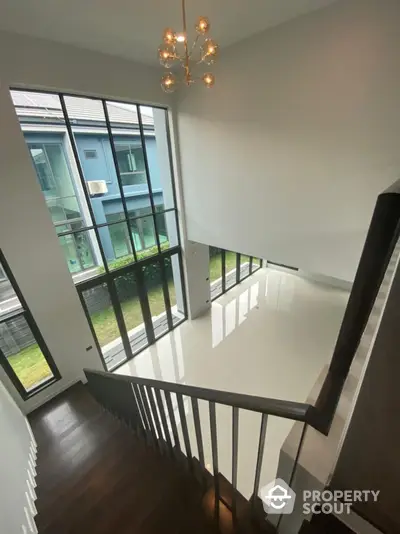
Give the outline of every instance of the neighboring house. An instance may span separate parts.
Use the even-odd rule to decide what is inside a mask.
[[[63,232],[81,229],[84,223],[90,226],[90,219],[87,209],[79,173],[72,156],[72,148],[63,117],[60,100],[57,95],[19,91],[11,93],[36,172],[71,273],[78,273],[94,267],[100,263],[99,253],[88,231],[64,236]],[[81,166],[90,197],[94,216],[97,223],[115,223],[121,219],[123,211],[110,141],[104,119],[104,112],[98,101],[71,97],[66,102]],[[117,104],[108,102],[107,109],[111,124],[117,162],[126,199],[129,216],[136,220],[131,220],[131,230],[137,252],[156,245],[153,217],[144,217],[150,210],[149,198],[144,156],[135,106]],[[141,111],[150,179],[156,211],[163,211],[164,206],[159,167],[153,117]],[[100,235],[108,262],[132,254],[129,236],[125,227],[115,224],[100,229]],[[157,219],[160,243],[168,239],[163,216]],[[103,193],[97,193],[99,187]]]

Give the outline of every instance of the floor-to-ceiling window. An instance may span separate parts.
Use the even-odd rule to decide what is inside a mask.
[[[186,316],[186,310],[181,251],[171,157],[168,117],[165,109],[84,97],[18,90],[11,93],[41,189],[58,235],[59,241],[106,368],[113,369],[180,323]]]
[[[6,261],[5,257],[0,250],[0,363],[23,398],[26,399],[54,382],[60,378],[58,370],[42,337]]]
[[[233,287],[258,270],[262,265],[261,259],[222,249],[209,246],[209,273],[211,296],[212,300],[220,296]]]

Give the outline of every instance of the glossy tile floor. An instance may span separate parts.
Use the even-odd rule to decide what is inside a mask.
[[[304,402],[326,363],[330,360],[349,294],[345,291],[300,278],[296,275],[270,269],[262,269],[214,302],[209,313],[193,321],[187,321],[140,354],[135,359],[119,368],[115,373],[152,378],[247,394]],[[261,415],[247,412],[240,412],[238,489],[248,498],[252,493]],[[261,481],[261,487],[275,477],[280,448],[292,425],[290,421],[270,416],[268,423],[266,443]],[[230,480],[231,458],[231,410],[227,407],[217,406],[219,466],[221,472]],[[203,435],[206,442],[206,462],[212,465],[209,434],[208,406],[200,400]],[[190,407],[187,399],[186,408],[192,443],[196,444]]]

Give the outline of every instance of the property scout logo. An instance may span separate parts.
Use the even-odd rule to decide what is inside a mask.
[[[260,489],[259,495],[263,503],[264,511],[268,514],[292,514],[295,505],[296,499],[301,499],[302,510],[305,515],[314,514],[349,514],[351,510],[351,505],[356,502],[360,502],[377,501],[380,491],[368,490],[326,490],[322,491],[316,490],[305,490],[298,495],[288,486],[284,480],[278,478]]]

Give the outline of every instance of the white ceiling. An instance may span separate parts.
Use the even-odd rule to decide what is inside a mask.
[[[0,0],[0,29],[43,38],[73,45],[151,64],[157,64],[156,52],[164,27],[169,26],[181,31],[181,0]],[[192,27],[198,15],[206,15],[211,19],[212,27],[211,35],[224,47],[239,41],[251,35],[300,15],[330,5],[334,0],[187,0],[187,11],[188,25]]]

